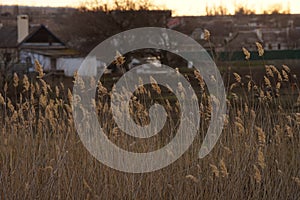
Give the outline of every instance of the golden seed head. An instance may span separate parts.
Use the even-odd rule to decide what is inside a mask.
[[[4,87],[4,91],[6,94],[8,87],[8,85],[6,81]]]
[[[224,177],[228,177],[229,173],[228,173],[226,165],[224,161],[224,159],[221,159],[219,164],[220,166],[220,172],[223,178]]]
[[[236,82],[241,83],[241,76],[239,74],[235,73],[233,73],[234,77],[236,81]]]
[[[273,77],[274,77],[274,74],[272,69],[271,66],[267,65],[265,67],[266,73],[268,76]]]
[[[205,82],[202,77],[199,71],[198,70],[194,70],[194,74],[199,83],[200,86],[202,91],[204,90],[205,86]]]
[[[13,112],[15,111],[15,108],[10,99],[8,97],[8,101],[7,105],[10,111]]]
[[[0,94],[0,104],[4,105],[5,103],[5,101],[1,93]]]
[[[265,85],[268,87],[266,88],[271,88],[271,83],[269,79],[265,76],[264,75],[264,79]]]
[[[286,65],[282,65],[283,69],[288,73],[290,73],[290,68]]]
[[[187,175],[186,178],[191,180],[195,183],[198,183],[199,181],[195,176],[191,175]]]
[[[283,81],[287,81],[288,82],[289,81],[289,77],[286,71],[284,70],[282,70],[283,80]]]
[[[280,73],[277,68],[273,65],[269,65],[269,66],[273,72],[278,73]]]
[[[212,170],[213,174],[217,177],[219,177],[219,171],[216,165],[210,164],[209,164]]]
[[[73,97],[72,93],[70,89],[68,89],[68,100],[71,105],[73,98]]]
[[[261,148],[259,148],[258,151],[258,161],[257,161],[259,166],[263,169],[266,167],[264,155]]]
[[[258,184],[259,183],[260,183],[262,179],[260,170],[258,168],[255,164],[254,167],[254,172],[255,170],[254,178]]]
[[[122,57],[122,53],[121,55],[119,51],[117,51],[116,54],[114,63],[118,66],[118,67],[124,64],[125,62],[125,58],[123,55]]]
[[[242,123],[237,121],[234,122],[234,123],[238,130],[238,133],[243,134],[245,133],[245,129]]]
[[[250,80],[247,85],[248,91],[249,92],[250,92],[252,88],[252,84]]]
[[[42,79],[40,79],[40,81],[42,84],[42,89],[45,95],[48,93],[48,88],[50,88],[50,86]]]
[[[245,59],[248,60],[250,59],[251,55],[249,51],[245,48],[243,47],[242,49],[245,56]]]
[[[280,90],[281,86],[281,82],[277,82],[276,87],[277,90]]]
[[[19,83],[19,79],[17,74],[15,73],[14,72],[13,79],[13,86],[16,87],[17,87]]]
[[[23,86],[25,91],[28,91],[30,87],[30,85],[27,75],[24,75],[23,80]]]
[[[178,92],[185,92],[185,88],[183,86],[181,82],[178,82],[177,86]]]
[[[204,29],[204,40],[208,41],[209,40],[211,35],[209,31],[206,29]]]
[[[266,141],[266,137],[264,131],[259,127],[255,127],[256,130],[258,134],[258,138],[259,144],[263,146],[264,144],[265,146]]]
[[[238,83],[234,82],[236,83],[231,84],[229,88],[230,90],[231,91],[238,86]]]
[[[84,90],[85,88],[85,83],[82,77],[80,76],[76,76],[76,79],[74,81],[75,84],[79,86],[81,90]]]
[[[40,104],[44,109],[46,107],[48,103],[48,99],[46,95],[41,94],[39,100]]]
[[[90,82],[90,87],[93,88],[95,87],[97,83],[94,77],[91,77]]]
[[[44,74],[43,69],[41,65],[38,60],[35,60],[35,70],[38,74],[37,78],[43,78]]]
[[[98,93],[102,95],[104,95],[108,93],[107,89],[102,85],[101,81],[98,81],[97,87],[98,89]]]
[[[161,90],[158,84],[157,85],[157,81],[151,76],[150,75],[150,80],[152,88],[159,94],[161,94]]]
[[[56,97],[59,97],[60,90],[59,90],[58,86],[55,86],[55,91]]]
[[[77,69],[74,73],[73,78],[74,76],[74,80],[76,80],[77,80],[78,76],[78,72]],[[74,82],[75,82],[76,81],[74,81]]]
[[[11,121],[13,122],[17,121],[18,117],[18,112],[16,111],[14,111],[12,116],[11,117]]]
[[[258,50],[259,56],[263,56],[264,54],[264,50],[262,46],[259,42],[256,42],[256,45]]]

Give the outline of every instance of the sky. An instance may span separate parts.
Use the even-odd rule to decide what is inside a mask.
[[[158,6],[163,8],[167,8],[173,10],[173,15],[206,15],[206,6],[210,7],[222,5],[222,6],[227,8],[230,13],[234,13],[234,8],[240,5],[249,8],[256,10],[257,13],[261,13],[262,11],[274,6],[281,7],[286,10],[290,7],[291,14],[300,13],[300,5],[299,0],[245,0],[149,0],[153,3]],[[78,7],[87,0],[49,0],[48,1],[38,0],[0,0],[0,4],[13,5],[18,4],[18,5],[41,6],[54,6],[52,7],[61,6]],[[102,0],[102,2],[111,1],[109,0]],[[94,0],[88,0],[89,2]]]

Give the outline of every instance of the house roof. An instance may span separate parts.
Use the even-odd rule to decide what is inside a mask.
[[[59,43],[64,46],[65,44],[43,25],[39,25],[41,26],[36,26],[30,27],[28,36],[21,42],[19,43],[17,42],[18,36],[17,27],[15,26],[3,26],[0,30],[0,48],[16,48],[26,43],[40,43],[44,42]]]
[[[56,57],[66,56],[70,56],[70,57],[79,55],[79,52],[75,50],[66,48],[63,48],[59,49],[33,49],[27,50],[33,53],[37,53],[38,54],[47,56],[55,58]]]
[[[25,43],[42,43],[46,41],[48,42],[55,43],[59,43],[64,46],[65,44],[58,38],[48,29],[43,25],[39,25],[41,26],[36,27],[30,31],[29,35],[18,45],[21,45]]]
[[[17,27],[11,26],[5,26],[1,28],[0,29],[0,48],[13,48],[17,46],[18,45],[17,40]]]
[[[242,46],[243,47],[249,48],[249,50],[254,49],[256,48],[255,43],[256,42],[262,42],[258,35],[255,31],[239,31],[230,38],[228,39],[227,44],[227,48],[238,50],[240,50]]]

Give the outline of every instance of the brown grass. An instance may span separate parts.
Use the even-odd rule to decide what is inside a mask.
[[[300,123],[296,97],[289,95],[292,75],[287,66],[280,70],[271,67],[267,68],[264,83],[258,85],[251,79],[234,74],[236,81],[230,88],[227,102],[229,110],[224,129],[220,139],[211,153],[203,159],[198,159],[198,152],[201,142],[204,137],[210,117],[210,103],[207,92],[202,93],[200,105],[201,115],[201,126],[198,137],[192,147],[176,162],[162,170],[145,174],[132,174],[119,172],[102,164],[92,157],[82,144],[76,132],[73,121],[70,103],[73,95],[61,85],[52,88],[42,79],[43,73],[38,64],[39,76],[36,82],[30,82],[26,76],[20,77],[14,76],[13,87],[20,92],[8,97],[7,85],[0,91],[0,101],[0,199],[300,199],[300,156],[299,129]],[[132,108],[135,121],[142,119],[140,123],[147,122],[147,104],[158,96],[170,116],[167,124],[160,136],[154,138],[150,141],[140,140],[129,137],[118,129],[112,120],[109,103],[109,90],[102,85],[98,83],[97,108],[100,122],[107,130],[108,137],[117,144],[132,151],[144,151],[156,149],[167,143],[173,135],[172,129],[176,128],[178,120],[172,118],[180,112],[175,100],[162,96],[164,89],[154,83],[149,87],[140,87],[133,99]],[[195,72],[201,88],[205,91],[204,84],[200,76]]]

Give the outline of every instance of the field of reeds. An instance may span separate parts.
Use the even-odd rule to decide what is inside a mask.
[[[71,103],[73,99],[71,90],[61,84],[54,86],[47,83],[43,77],[42,67],[36,62],[37,77],[35,79],[15,74],[10,82],[5,83],[0,91],[0,199],[300,199],[300,111],[299,84],[288,66],[266,66],[263,82],[257,83],[250,74],[242,77],[237,73],[231,73],[233,81],[226,87],[228,112],[223,132],[212,152],[203,159],[198,159],[198,151],[206,132],[211,113],[211,102],[204,82],[198,72],[190,73],[198,95],[201,120],[199,133],[190,149],[174,163],[162,170],[143,174],[130,174],[111,169],[93,158],[85,148],[76,132],[73,120]],[[169,116],[167,123],[160,134],[149,141],[129,137],[117,128],[112,119],[109,103],[111,89],[92,79],[90,84],[97,84],[96,104],[100,124],[106,128],[109,139],[123,148],[131,151],[142,152],[152,151],[168,143],[173,136],[174,131],[180,122],[177,117],[180,112],[176,98],[168,93],[164,95],[166,89],[154,83],[140,88],[136,92],[131,105],[132,117],[141,125],[149,123],[147,115],[147,104],[157,101],[165,107]]]

